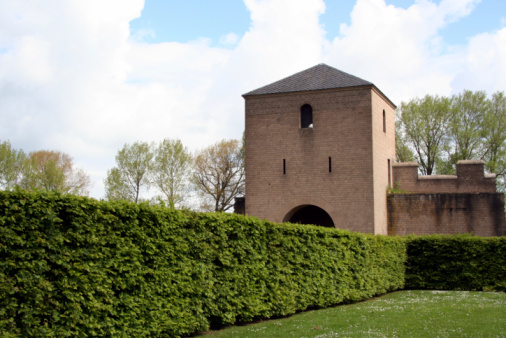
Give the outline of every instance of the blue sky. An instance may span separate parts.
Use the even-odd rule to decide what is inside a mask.
[[[320,63],[324,63],[372,82],[395,103],[430,94],[451,95],[463,90],[506,91],[506,0],[244,0],[196,1],[114,0],[60,1],[0,0],[0,141],[9,140],[14,148],[29,151],[48,149],[66,152],[74,158],[76,165],[89,173],[94,184],[89,194],[97,199],[104,196],[103,181],[109,168],[113,167],[115,154],[124,144],[138,141],[159,142],[166,138],[179,139],[193,151],[223,139],[240,138],[244,129],[244,102],[242,94]]]
[[[250,21],[248,9],[241,0],[225,0],[215,1],[193,0],[180,1],[170,0],[146,0],[141,16],[130,22],[130,31],[134,34],[142,29],[150,30],[153,35],[145,36],[144,41],[151,43],[174,41],[183,43],[201,38],[210,38],[214,44],[218,44],[221,36],[232,32],[238,35],[242,35],[249,29]],[[485,0],[478,3],[471,14],[454,22],[441,30],[442,37],[449,44],[460,44],[465,43],[468,37],[477,33],[486,32],[503,27],[506,19],[506,1],[500,0]],[[320,17],[328,38],[339,36],[339,30],[342,23],[350,24],[350,14],[356,2],[355,0],[334,0],[325,2],[326,7],[325,12]],[[411,0],[385,0],[386,4],[406,9],[416,2]],[[434,1],[438,4],[442,1]]]

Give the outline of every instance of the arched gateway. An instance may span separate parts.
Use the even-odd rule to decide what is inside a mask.
[[[327,227],[334,227],[334,223],[330,215],[326,211],[319,207],[314,205],[301,205],[291,210],[285,217],[283,221],[286,222],[305,224],[312,224]]]

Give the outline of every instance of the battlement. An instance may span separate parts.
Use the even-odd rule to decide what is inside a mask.
[[[478,160],[462,160],[457,163],[457,175],[418,175],[418,163],[414,162],[397,163],[392,166],[393,174],[393,180],[395,183],[395,187],[403,191],[415,193],[496,193],[496,174],[484,174],[484,161]]]

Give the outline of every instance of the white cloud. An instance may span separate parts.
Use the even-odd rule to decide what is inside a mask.
[[[266,80],[271,81],[278,80],[280,76],[286,76],[314,65],[320,62],[325,33],[319,21],[319,17],[325,10],[325,3],[320,0],[312,0],[295,2],[291,0],[244,0],[251,14],[251,24],[250,29],[243,37],[233,56],[242,66],[246,68],[245,79],[254,86],[264,85]]]
[[[75,158],[77,164],[89,171],[102,171],[103,150],[109,144],[102,142],[105,137],[95,138],[97,129],[113,134],[114,130],[105,130],[96,123],[96,117],[112,114],[114,110],[97,111],[100,106],[89,104],[101,95],[105,96],[121,87],[129,67],[123,58],[129,47],[129,21],[140,15],[143,1],[112,1],[60,2],[15,1],[0,3],[0,66],[0,113],[2,117],[0,132],[1,138],[9,139],[14,147],[30,151],[41,149],[55,149],[67,152]],[[109,102],[108,108],[115,106],[114,102]]]
[[[484,90],[490,93],[497,91],[505,91],[506,85],[506,27],[495,32],[480,34],[471,38],[467,47],[464,57],[464,65],[452,82],[452,86],[458,91],[465,89],[476,90]]]
[[[0,135],[14,146],[25,150],[54,149],[68,152],[95,180],[92,196],[103,197],[103,181],[107,169],[113,166],[115,153],[126,143],[137,141],[160,141],[165,137],[178,138],[194,150],[225,138],[241,138],[244,126],[244,103],[241,94],[324,61],[330,65],[373,82],[395,102],[430,93],[449,94],[462,88],[504,90],[506,75],[506,29],[482,34],[470,38],[467,46],[448,46],[439,34],[441,29],[471,12],[477,1],[467,0],[443,0],[438,5],[425,0],[421,0],[406,9],[387,6],[383,0],[358,0],[351,14],[351,24],[341,26],[341,35],[328,42],[319,19],[325,10],[324,0],[244,0],[251,15],[250,29],[242,37],[231,33],[221,38],[219,47],[211,47],[210,40],[202,39],[185,43],[168,42],[153,44],[143,43],[143,34],[152,35],[152,31],[138,32],[130,37],[129,22],[140,15],[144,1],[35,2],[18,0],[0,3]]]
[[[141,42],[145,41],[146,37],[153,38],[157,37],[156,36],[156,34],[154,30],[149,28],[142,28],[135,32],[131,37],[132,40],[134,41]]]
[[[443,0],[439,5],[425,0],[418,1],[406,9],[398,8],[392,5],[386,5],[384,0],[358,0],[351,14],[351,25],[341,24],[341,37],[336,37],[330,44],[328,48],[327,60],[331,63],[339,65],[356,75],[364,77],[381,88],[395,101],[435,92],[447,95],[451,92],[450,83],[454,73],[459,68],[460,58],[456,53],[445,46],[438,32],[449,23],[469,14],[477,0]]]
[[[228,33],[228,34],[221,36],[219,40],[220,45],[229,46],[236,44],[239,39],[239,37],[234,33]]]

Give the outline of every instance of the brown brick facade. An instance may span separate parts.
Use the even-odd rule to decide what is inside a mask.
[[[399,163],[393,165],[394,184],[396,188],[408,192],[431,193],[495,193],[496,189],[495,174],[484,174],[484,162],[477,160],[465,160],[457,162],[457,175],[438,175],[418,176],[418,163],[413,162]]]
[[[302,206],[313,205],[320,207],[329,214],[337,228],[366,232],[386,234],[386,205],[385,194],[388,184],[388,159],[395,159],[395,136],[394,107],[371,87],[354,88],[275,94],[246,97],[246,126],[245,130],[246,158],[246,213],[277,222],[288,221],[291,213]],[[313,107],[313,128],[300,128],[300,109],[305,103]],[[386,116],[386,132],[383,131],[383,109]]]
[[[401,163],[393,165],[393,177],[396,188],[406,192],[402,194],[393,194],[388,196],[388,233],[394,235],[421,234],[447,234],[470,233],[481,236],[506,236],[506,229],[504,207],[504,194],[496,192],[495,174],[484,175],[484,161],[469,160],[457,162],[457,175],[442,175],[418,176],[418,163]]]
[[[504,214],[504,194],[498,193],[441,193],[437,194],[420,193],[416,194],[394,194],[388,196],[388,211],[389,215],[388,234],[393,235],[401,235],[452,234],[471,233],[478,236],[506,236],[506,230]]]
[[[355,231],[378,234],[409,234],[473,232],[484,236],[504,235],[504,195],[495,193],[495,175],[484,175],[483,161],[461,161],[457,166],[457,176],[419,176],[417,163],[395,164],[395,105],[373,84],[322,64],[243,95],[245,99],[246,196],[236,202],[236,211],[276,222],[288,221],[317,224]],[[387,187],[394,186],[411,194],[387,195]]]

